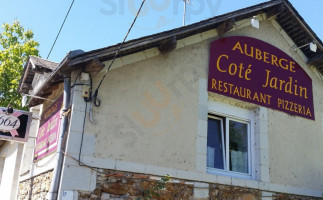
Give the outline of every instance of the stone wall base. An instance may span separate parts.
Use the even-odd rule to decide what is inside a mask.
[[[91,192],[78,191],[79,196],[78,197],[79,200],[106,200],[110,199],[127,200],[142,200],[146,199],[169,200],[205,200],[209,199],[214,200],[262,200],[266,199],[277,200],[322,200],[322,198],[308,197],[288,194],[270,193],[272,197],[268,197],[267,192],[249,188],[207,183],[193,182],[184,180],[172,179],[169,181],[165,182],[163,178],[150,175],[108,170],[101,170],[102,173],[97,175],[97,185],[95,190]],[[162,183],[166,183],[162,187],[158,188]]]
[[[242,187],[230,186],[215,184],[211,184],[209,190],[209,198],[213,200],[223,200],[221,199],[230,200],[239,200],[237,199],[244,200],[261,200],[262,194],[262,192],[258,190],[246,188]]]
[[[78,195],[77,199],[82,200],[106,200],[110,199],[119,200],[142,200],[146,199],[167,200],[243,200],[322,200],[322,198],[309,197],[289,194],[271,193],[249,188],[216,184],[203,183],[174,179],[166,177],[159,177],[150,175],[108,170],[99,170],[102,172],[97,174],[97,180],[96,189],[93,191],[78,191]],[[19,184],[18,200],[44,199],[49,191],[52,177],[52,171],[47,172],[24,181]]]
[[[50,188],[52,177],[52,175],[53,171],[49,171],[44,173],[26,180],[19,183],[18,198],[20,200],[24,200],[41,199],[45,199],[46,196]]]
[[[190,199],[193,195],[193,184],[186,184],[183,180],[183,182],[166,181],[166,179],[160,179],[164,177],[158,177],[140,174],[131,173],[105,170],[97,176],[97,185],[95,190],[91,192],[79,192],[79,197],[77,198],[81,200],[90,199],[99,199],[103,200],[108,199],[133,199],[137,200],[142,199],[160,199],[164,200],[173,199]]]
[[[278,200],[323,200],[323,195],[322,198],[309,197],[305,196],[296,195],[288,194],[282,194],[276,193],[278,194],[275,194],[273,199]]]

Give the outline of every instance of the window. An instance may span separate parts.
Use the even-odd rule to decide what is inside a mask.
[[[225,173],[232,173],[238,176],[251,176],[251,169],[250,136],[250,122],[246,120],[236,119],[231,117],[227,117],[210,114],[209,113],[208,120],[207,147],[207,164],[208,172]]]

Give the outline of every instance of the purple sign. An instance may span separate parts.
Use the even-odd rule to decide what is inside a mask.
[[[209,68],[208,91],[216,93],[270,108],[282,111],[291,115],[295,115],[314,120],[315,119],[313,102],[312,81],[311,79],[298,63],[285,53],[274,46],[260,40],[248,37],[237,36],[222,38],[211,43]]]
[[[60,125],[60,110],[62,106],[63,95],[58,100],[54,103],[42,114],[42,118],[40,124],[40,126],[37,137],[34,158],[35,161],[40,159],[46,156],[51,153],[57,149],[58,136]]]

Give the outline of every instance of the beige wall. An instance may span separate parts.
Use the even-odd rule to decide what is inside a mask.
[[[207,79],[209,52],[209,43],[217,38],[215,34],[213,38],[195,42],[196,37],[179,41],[178,46],[186,46],[177,49],[169,54],[156,56],[115,69],[111,70],[104,81],[99,94],[102,101],[100,108],[94,108],[94,116],[98,124],[93,126],[87,119],[85,133],[95,136],[94,158],[112,159],[152,165],[183,170],[196,171],[197,122],[199,117],[198,107],[199,99],[199,78]],[[253,37],[267,42],[277,47],[289,55],[300,64],[313,80],[314,101],[316,120],[314,121],[292,116],[278,111],[268,109],[269,151],[269,177],[271,183],[314,189],[323,189],[323,136],[322,129],[323,97],[322,93],[323,87],[322,81],[305,63],[301,55],[291,52],[289,41],[285,39],[284,32],[279,30],[279,26],[275,22],[265,21],[260,23],[260,29],[254,29],[249,26],[230,32],[224,36],[237,35]],[[102,73],[94,77],[94,88],[96,88]]]
[[[110,158],[181,169],[194,170],[195,166],[197,120],[198,86],[198,78],[201,76],[206,77],[206,73],[208,56],[208,42],[202,42],[204,43],[177,50],[166,56],[159,56],[140,62],[113,70],[108,75],[100,92],[100,96],[102,100],[102,104],[100,108],[95,110],[95,115],[98,125],[94,126],[87,122],[86,131],[96,135],[95,157]],[[136,128],[128,123],[135,123]]]
[[[308,73],[312,77],[313,85],[314,104],[315,112],[315,121],[305,119],[298,117],[294,117],[284,113],[273,110],[269,110],[268,114],[269,126],[269,131],[270,135],[269,140],[270,153],[271,181],[300,187],[309,187],[315,189],[323,189],[323,161],[322,157],[323,153],[323,131],[322,127],[323,99],[323,87],[322,80],[320,80],[312,73]]]

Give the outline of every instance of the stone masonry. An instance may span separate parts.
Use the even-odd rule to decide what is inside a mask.
[[[160,177],[150,175],[108,170],[100,170],[97,176],[97,185],[95,190],[91,192],[79,191],[78,200],[106,200],[110,199],[119,200],[142,200],[146,199],[167,200],[197,200],[194,196],[194,183],[184,180],[172,180],[165,182],[166,184],[160,189],[158,189],[158,184],[162,182]],[[217,184],[209,184],[209,197],[198,200],[204,200],[208,199],[215,200],[262,200],[262,191],[243,187],[230,186]],[[321,198],[308,197],[286,194],[273,194],[272,200],[321,200]]]
[[[101,169],[97,176],[97,185],[95,190],[91,192],[79,191],[78,200],[106,200],[110,199],[117,200],[143,200],[147,199],[164,200],[204,200],[208,199],[215,200],[263,200],[262,191],[243,187],[231,186],[216,184],[209,184],[209,197],[200,199],[194,197],[194,183],[186,180],[173,180],[167,181],[163,187],[159,188],[158,187],[163,181],[160,179],[164,177],[158,177],[150,175]],[[272,200],[321,200],[322,198],[307,197],[287,194],[277,194],[272,195]]]
[[[322,193],[322,198],[309,197],[296,195],[284,194],[277,194],[274,196],[274,200],[323,200],[323,195]]]
[[[209,198],[213,200],[257,200],[261,200],[261,191],[247,188],[231,186],[228,186],[216,184],[212,184],[211,186],[210,184],[210,190],[209,194],[210,196]]]
[[[78,191],[78,199],[81,200],[143,200],[149,199],[162,200],[224,200],[262,200],[262,191],[243,187],[231,186],[216,184],[209,184],[208,193],[209,191],[209,197],[200,199],[194,198],[194,183],[184,180],[177,180],[171,179],[166,181],[162,179],[164,177],[158,177],[150,175],[101,169],[98,171],[96,188],[93,192],[83,191]],[[52,175],[52,171],[50,171],[24,181],[19,184],[18,200],[31,200],[35,199],[40,200],[45,199],[50,187]],[[272,196],[272,200],[322,200],[323,198],[308,197],[288,194],[281,194],[277,193]]]
[[[160,180],[156,177],[147,175],[124,172],[111,171],[107,170],[102,170],[104,171],[97,176],[97,185],[96,189],[92,192],[79,192],[79,199],[82,200],[89,199],[93,200],[95,199],[99,200],[114,199],[125,199],[129,200],[136,199],[158,199],[162,200],[175,199],[192,199],[193,191],[193,184],[185,184],[184,181],[176,183],[172,181],[168,182]]]
[[[21,181],[19,185],[18,198],[20,200],[38,200],[45,199],[46,196],[50,188],[52,177],[52,171],[49,171],[44,173],[26,180],[22,182]]]

